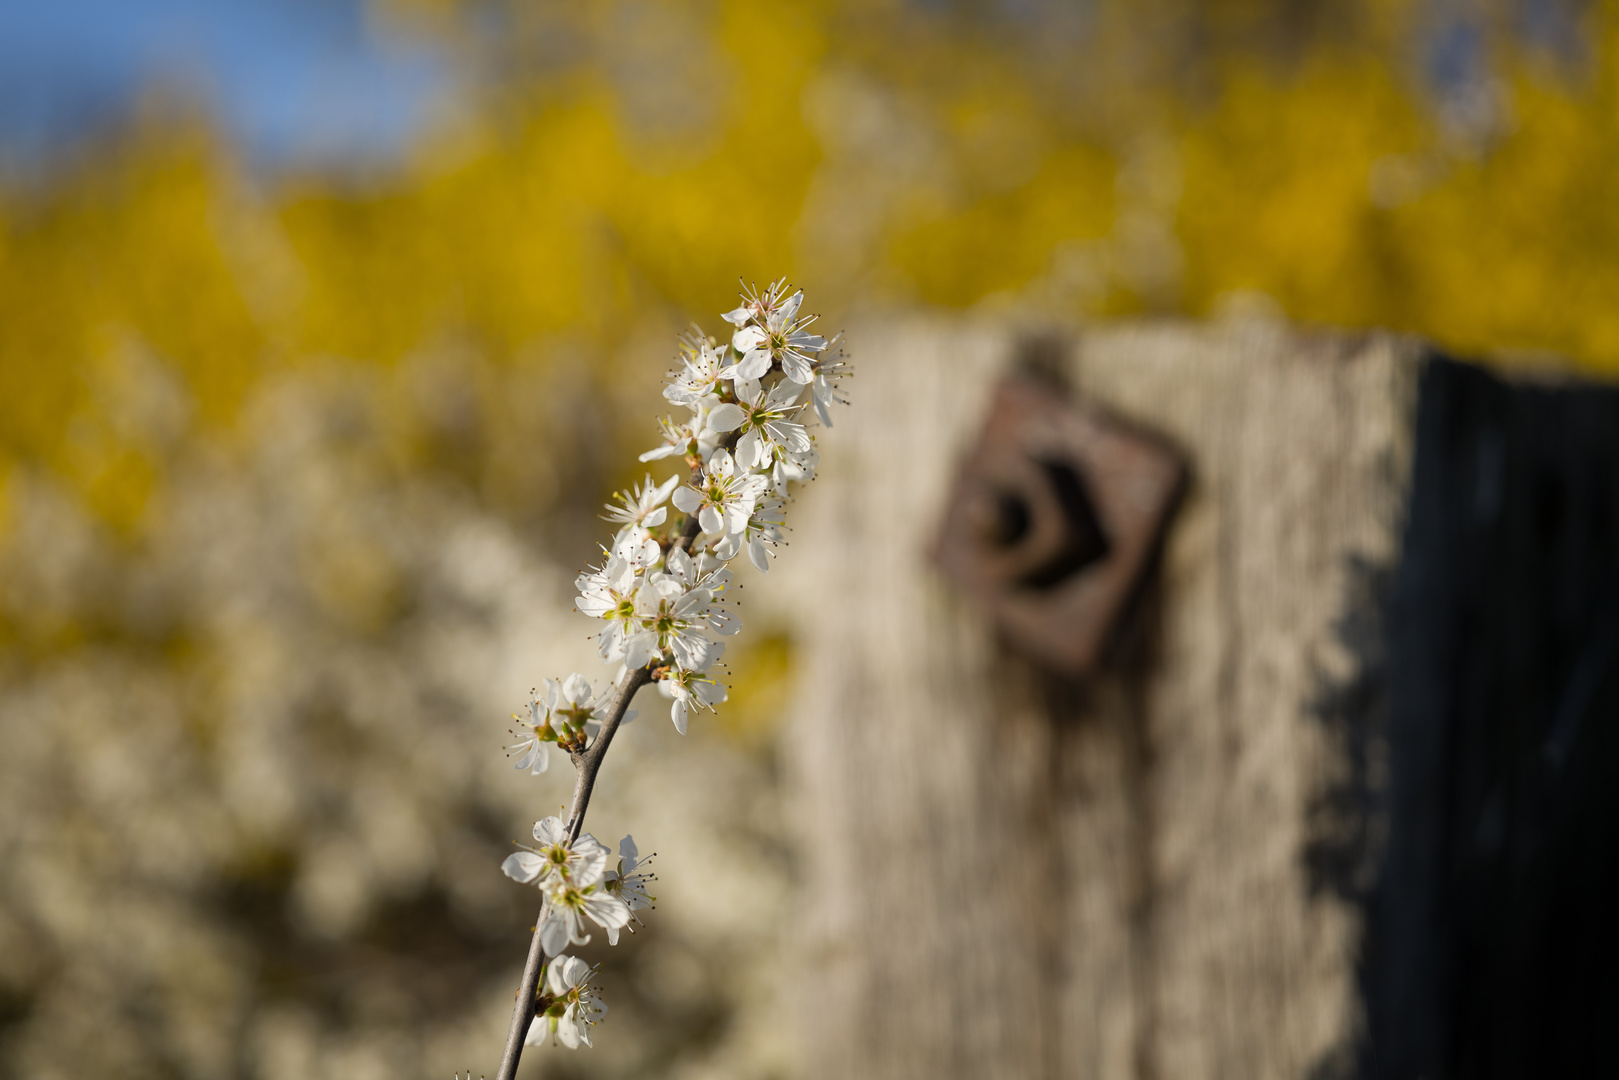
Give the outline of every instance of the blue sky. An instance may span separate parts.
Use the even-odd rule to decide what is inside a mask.
[[[0,0],[0,159],[11,165],[37,164],[88,135],[126,117],[148,89],[164,88],[202,105],[256,162],[272,165],[330,158],[387,156],[400,149],[427,120],[447,80],[447,64],[426,44],[369,25],[360,0]]]

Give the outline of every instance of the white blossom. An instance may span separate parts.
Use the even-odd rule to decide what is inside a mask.
[[[682,370],[675,374],[664,392],[665,398],[675,404],[689,405],[718,392],[720,383],[724,377],[721,372],[726,366],[723,352],[719,351],[694,328],[682,342]]]
[[[827,348],[828,340],[805,329],[819,317],[811,315],[800,319],[798,314],[804,296],[800,290],[783,300],[779,298],[786,287],[778,281],[763,295],[752,301],[749,319],[733,334],[732,347],[742,358],[723,374],[734,379],[759,379],[777,363],[789,380],[801,384],[809,384],[814,376],[814,356]]]
[[[655,578],[669,577],[685,589],[706,589],[716,600],[735,576],[722,562],[702,553],[694,557],[680,547],[672,547],[665,557],[664,569],[653,574]]]
[[[642,463],[674,457],[686,456],[696,451],[697,431],[691,422],[676,423],[670,416],[659,420],[660,430],[663,440],[663,445],[639,455],[639,459]]]
[[[814,376],[814,355],[828,348],[827,340],[805,329],[819,317],[815,316],[797,317],[804,297],[801,290],[785,297],[785,278],[771,284],[763,293],[743,293],[744,304],[722,317],[737,327],[732,338],[732,347],[741,358],[721,375],[738,380],[759,380],[770,370],[773,363],[779,364],[789,380],[801,384],[809,384]]]
[[[768,572],[770,549],[782,540],[785,501],[781,496],[772,494],[759,501],[743,530],[728,534],[714,544],[713,551],[716,557],[728,561],[736,556],[745,545],[750,561],[762,572]]]
[[[624,663],[631,668],[641,667],[652,660],[668,656],[682,669],[704,671],[718,656],[717,645],[702,633],[711,626],[710,613],[712,595],[707,588],[687,588],[672,576],[662,575],[643,584],[636,597],[636,614],[640,629],[626,641]]]
[[[585,615],[606,620],[609,625],[598,634],[599,652],[603,659],[610,662],[623,659],[626,638],[637,629],[636,599],[641,583],[635,562],[620,555],[612,555],[601,569],[578,576],[575,584],[579,591],[575,608]]]
[[[535,823],[532,834],[539,847],[525,849],[509,856],[502,865],[503,873],[523,884],[536,884],[546,889],[560,885],[590,887],[600,881],[606,872],[610,853],[607,848],[586,832],[570,843],[567,839],[566,827],[559,817],[551,815]]]
[[[735,421],[724,427],[729,411],[721,411],[720,427],[713,424],[712,412],[724,408],[718,395],[709,395],[689,402],[693,416],[686,422],[677,422],[668,416],[658,421],[663,445],[640,455],[639,460],[646,462],[676,457],[695,457],[702,461],[713,452],[725,432],[734,429]]]
[[[786,495],[789,483],[805,483],[813,480],[820,460],[819,452],[813,447],[809,451],[799,454],[781,454],[777,455],[771,468],[771,490],[778,495]]]
[[[506,747],[508,754],[521,754],[514,767],[519,770],[531,768],[531,775],[540,775],[547,770],[550,759],[544,744],[557,741],[557,732],[551,727],[550,700],[554,685],[551,680],[546,679],[547,694],[532,692],[526,720],[514,713],[512,718],[519,721],[521,726],[511,731],[518,740]]]
[[[739,328],[751,321],[766,322],[769,316],[783,301],[786,294],[786,278],[781,278],[769,285],[762,293],[754,286],[744,286],[741,295],[744,304],[721,316],[726,321]]]
[[[652,573],[654,578],[669,577],[685,589],[704,588],[716,591],[728,584],[732,576],[723,566],[700,567],[698,559],[693,557],[685,550],[679,547],[672,547],[665,556],[663,570]]]
[[[552,957],[570,945],[583,945],[591,941],[591,936],[583,933],[583,921],[587,918],[606,930],[610,944],[617,945],[619,932],[630,922],[631,913],[626,903],[607,889],[600,878],[590,884],[582,885],[552,877],[544,888],[549,900],[539,931],[544,952]]]
[[[553,957],[547,964],[544,985],[548,1000],[532,1021],[524,1039],[526,1045],[541,1045],[548,1036],[575,1050],[581,1045],[592,1046],[590,1030],[608,1011],[606,1004],[600,998],[600,992],[590,981],[599,970],[576,957],[563,955]]]
[[[585,917],[606,929],[611,944],[617,943],[618,933],[630,920],[630,911],[624,901],[603,886],[608,869],[609,851],[588,832],[569,843],[564,823],[554,815],[535,823],[533,835],[539,846],[512,854],[502,865],[503,873],[524,884],[537,884],[549,899],[539,931],[544,952],[554,956],[570,944],[587,944],[591,937],[582,931]]]
[[[615,871],[609,871],[606,880],[606,888],[623,899],[629,909],[633,912],[651,907],[656,898],[649,893],[649,885],[656,877],[643,869],[652,857],[641,859],[632,836],[627,834],[621,841],[619,847],[619,860]]]
[[[602,719],[601,712],[606,703],[606,695],[597,697],[588,678],[580,673],[573,673],[559,684],[551,684],[548,692],[552,726],[562,736],[582,736]]]
[[[767,393],[758,382],[738,382],[735,389],[745,417],[739,426],[743,432],[736,446],[736,462],[745,469],[754,469],[771,464],[775,449],[779,448],[789,454],[801,454],[810,450],[812,443],[803,425],[786,418],[803,406],[795,404],[803,389],[802,385],[782,378]]]
[[[606,504],[605,520],[621,525],[615,541],[615,547],[627,540],[632,543],[643,544],[648,537],[650,529],[662,524],[667,519],[667,508],[664,504],[679,481],[677,477],[671,477],[660,485],[655,486],[649,473],[639,488],[617,493],[616,497],[622,505]]]
[[[768,347],[768,334],[761,327],[750,325],[739,330],[733,335],[732,348],[741,355],[735,363],[727,367],[723,373],[725,377],[738,381],[750,380],[757,381],[770,371],[774,359]]]
[[[829,343],[828,352],[815,361],[812,393],[815,411],[822,424],[830,429],[833,425],[830,414],[830,407],[832,403],[849,404],[848,400],[839,393],[839,383],[853,372],[838,345],[841,340],[840,334]]]
[[[713,710],[715,705],[727,701],[727,691],[724,685],[697,671],[676,668],[667,671],[657,684],[660,694],[672,700],[671,718],[678,732],[683,735],[687,732],[689,708],[693,706]]]
[[[769,371],[773,359],[769,346],[768,322],[782,304],[786,286],[785,279],[778,279],[761,292],[746,287],[742,295],[744,303],[721,317],[737,328],[732,334],[731,347],[740,358],[725,371],[724,376],[733,379],[759,379]]]
[[[670,578],[686,591],[706,590],[710,596],[702,617],[710,630],[729,636],[739,632],[741,622],[728,608],[723,594],[734,575],[722,562],[712,567],[700,566],[700,562],[713,562],[704,553],[693,559],[684,549],[673,547],[666,556],[664,572],[653,574],[654,578]],[[709,663],[717,660],[723,647],[715,642]]]
[[[707,533],[722,533],[738,531],[745,526],[759,497],[764,494],[767,484],[765,480],[740,469],[730,453],[719,449],[710,458],[702,474],[700,487],[683,486],[674,492],[672,499],[676,507],[686,513],[696,513],[701,527]]]
[[[624,530],[615,540],[613,546],[607,553],[609,558],[618,558],[628,563],[635,572],[639,573],[657,564],[662,559],[662,549],[660,543],[648,534],[637,535],[633,530]]]

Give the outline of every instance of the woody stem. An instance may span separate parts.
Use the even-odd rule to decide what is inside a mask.
[[[577,773],[576,786],[568,818],[566,835],[570,844],[578,837],[602,760],[636,692],[651,681],[650,667],[626,671],[617,684],[614,697],[597,736],[586,750],[571,754]],[[514,1080],[524,1043],[524,1038],[535,1014],[536,992],[545,957],[541,941],[541,933],[549,907],[549,900],[541,906],[519,987],[504,1052],[495,1080]]]

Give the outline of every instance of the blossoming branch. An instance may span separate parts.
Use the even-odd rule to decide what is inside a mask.
[[[497,1080],[513,1080],[523,1046],[553,1040],[571,1048],[592,1044],[591,1029],[608,1010],[591,981],[597,970],[565,950],[590,941],[589,925],[603,929],[612,945],[652,902],[651,881],[632,836],[622,838],[618,859],[581,826],[601,763],[637,691],[652,682],[670,703],[670,719],[684,735],[693,710],[712,709],[727,699],[727,689],[716,677],[727,638],[741,629],[727,597],[734,577],[728,564],[744,551],[758,571],[768,571],[782,530],[791,485],[812,479],[820,458],[803,412],[811,407],[822,426],[831,427],[831,405],[844,402],[838,385],[850,372],[838,344],[809,331],[817,316],[800,316],[803,295],[779,280],[763,290],[746,289],[740,306],[722,316],[734,329],[725,346],[693,327],[679,341],[679,368],[672,374],[663,396],[690,416],[660,420],[662,444],[640,456],[641,462],[682,461],[689,472],[620,493],[604,518],[619,526],[600,563],[578,576],[576,610],[602,623],[597,636],[600,657],[618,672],[599,693],[587,676],[576,672],[533,693],[507,751],[517,757],[516,767],[537,775],[548,769],[552,746],[568,755],[577,772],[568,818],[548,817],[534,825],[535,846],[509,856],[501,868],[510,878],[539,888],[543,898]]]

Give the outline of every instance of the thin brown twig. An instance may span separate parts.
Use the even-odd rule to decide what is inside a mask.
[[[602,760],[636,692],[651,681],[650,667],[625,672],[620,679],[612,703],[597,736],[586,750],[571,755],[578,774],[568,821],[568,837],[570,843],[577,838]],[[495,1080],[514,1080],[528,1028],[534,1017],[539,976],[545,960],[540,935],[548,910],[548,901],[540,909],[518,992],[504,1053]]]

